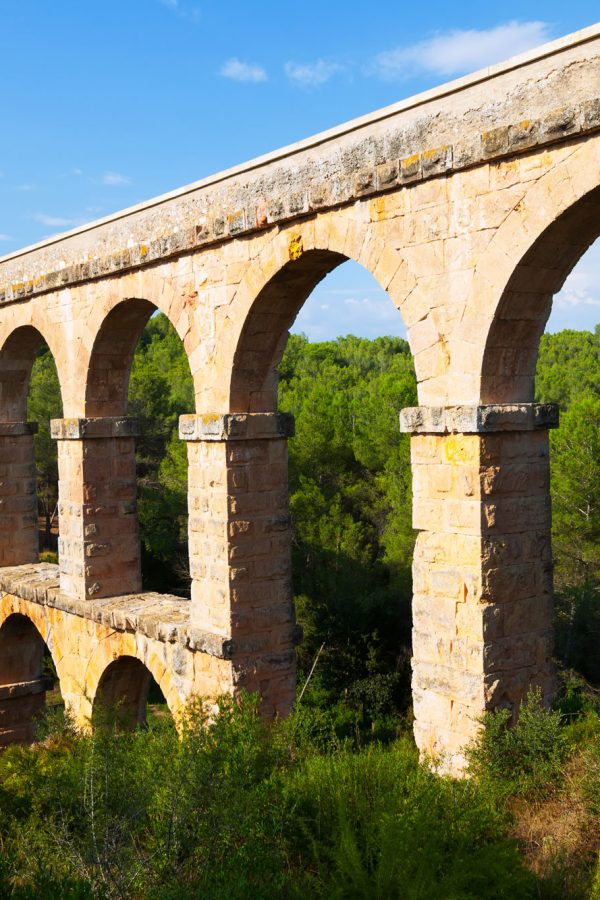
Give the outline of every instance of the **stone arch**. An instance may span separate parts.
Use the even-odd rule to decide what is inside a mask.
[[[0,422],[24,422],[27,417],[27,397],[31,373],[37,354],[44,345],[48,346],[57,367],[62,403],[62,385],[61,372],[58,366],[57,357],[47,339],[33,324],[18,325],[7,335],[0,351]]]
[[[149,686],[153,677],[162,692],[169,710],[175,720],[183,704],[183,701],[170,668],[153,652],[143,652],[144,647],[139,647],[134,635],[117,633],[100,642],[92,654],[86,670],[84,695],[90,719],[102,698],[109,708],[121,703],[125,727],[133,727],[145,724],[145,709]]]
[[[477,266],[471,294],[472,299],[461,324],[452,355],[455,368],[471,359],[467,372],[474,378],[472,395],[455,398],[454,402],[475,402],[494,403],[529,402],[533,400],[535,369],[540,338],[551,310],[552,297],[560,289],[571,270],[600,233],[600,166],[599,139],[595,137],[576,149],[562,147],[560,160],[531,187],[502,224]]]
[[[402,316],[402,305],[412,280],[405,261],[395,247],[386,245],[384,223],[358,223],[345,217],[344,212],[336,211],[323,217],[328,223],[310,222],[288,228],[273,238],[256,261],[249,264],[248,274],[236,293],[236,328],[231,335],[222,334],[223,368],[231,377],[225,404],[230,412],[262,412],[275,410],[277,385],[275,369],[285,347],[288,332],[302,306],[319,282],[344,262],[353,260],[363,266],[387,293]]]
[[[47,346],[57,367],[61,408],[63,404],[63,386],[56,356],[42,332],[31,324],[22,324],[12,329],[6,337],[0,351],[0,463],[4,468],[4,475],[0,482],[0,500],[2,504],[3,520],[0,529],[0,565],[18,565],[37,561],[39,556],[38,501],[34,439],[37,423],[27,423],[28,393],[33,365],[41,348]],[[46,516],[48,539],[50,536],[50,512]]]
[[[292,325],[301,307],[318,283],[332,270],[346,261],[347,257],[331,251],[313,250],[304,253],[299,259],[287,262],[271,280],[262,289],[245,319],[233,359],[230,393],[231,410],[235,412],[250,412],[273,411],[276,407],[277,382],[275,368],[284,351],[289,329]]]
[[[127,399],[130,373],[133,357],[140,335],[156,308],[149,300],[133,298],[122,301],[111,309],[102,322],[95,339],[89,361],[86,383],[85,402],[85,414],[90,417],[107,416],[124,416],[127,411]]]
[[[589,247],[600,234],[600,184],[558,216],[543,232],[518,262],[503,291],[488,334],[483,358],[481,392],[482,402],[531,402],[534,398],[534,382],[539,342],[551,310],[553,296],[561,289],[570,272]]]
[[[29,743],[35,739],[36,721],[43,715],[45,708],[46,690],[54,685],[43,673],[44,653],[47,645],[41,633],[29,617],[19,612],[11,612],[0,626],[0,747],[15,743]]]
[[[119,657],[109,664],[102,674],[94,697],[93,714],[97,715],[102,712],[101,706],[105,706],[107,710],[116,715],[118,723],[123,727],[129,729],[146,725],[146,710],[148,694],[152,677],[150,670],[137,657],[125,655]]]
[[[80,405],[86,417],[125,415],[131,363],[140,335],[153,314],[159,311],[166,316],[181,340],[190,364],[196,335],[186,309],[186,297],[194,294],[193,284],[178,289],[170,277],[155,277],[154,273],[141,271],[116,282],[98,298],[93,297],[92,311],[79,346],[77,368],[81,375],[84,395]]]

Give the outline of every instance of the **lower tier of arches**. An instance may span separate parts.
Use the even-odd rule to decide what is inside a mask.
[[[171,641],[149,636],[140,630],[121,630],[90,618],[78,614],[42,602],[57,568],[46,563],[12,568],[20,578],[24,593],[39,599],[30,599],[11,592],[0,592],[0,747],[34,740],[38,720],[45,711],[46,692],[56,686],[60,691],[66,710],[77,727],[86,729],[99,709],[114,709],[125,728],[145,725],[148,691],[152,681],[156,682],[175,721],[188,701],[196,695],[211,698],[235,691],[235,673],[230,661],[190,646],[178,639]],[[133,598],[119,598],[122,607],[133,606]],[[176,627],[171,623],[171,636],[179,637]]]

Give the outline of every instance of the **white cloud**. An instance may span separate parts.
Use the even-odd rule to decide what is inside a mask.
[[[584,255],[568,277],[562,289],[556,296],[554,302],[557,307],[564,310],[588,306],[600,307],[600,241],[597,241]]]
[[[285,64],[284,69],[286,75],[291,82],[297,86],[308,88],[321,86],[342,70],[342,66],[334,62],[320,59],[313,63],[309,63],[301,64],[289,61]]]
[[[30,183],[25,183],[16,186],[14,190],[21,192],[31,192],[37,189],[37,185]]]
[[[388,81],[402,79],[425,72],[443,76],[455,75],[483,68],[518,54],[547,41],[550,37],[550,28],[547,23],[540,21],[521,22],[511,21],[488,29],[455,30],[435,35],[428,39],[409,46],[395,48],[378,54],[368,72]]]
[[[219,73],[223,77],[236,81],[246,83],[258,83],[267,81],[267,74],[265,69],[261,65],[247,63],[238,59],[237,57],[232,57],[224,63]]]
[[[600,240],[597,240],[583,256],[568,277],[562,289],[554,298],[550,317],[546,327],[547,331],[553,332],[566,328],[593,330],[595,326],[600,320]]]
[[[306,302],[300,311],[292,329],[292,333],[305,333],[310,340],[332,340],[340,335],[353,334],[359,336],[373,338],[383,335],[407,336],[402,319],[387,294],[382,290],[368,297],[363,294],[337,296],[332,304],[319,302],[324,295],[331,293],[342,295],[341,291],[330,291],[316,289]]]
[[[10,235],[6,234],[0,233],[0,241],[8,241],[12,240],[12,237]]]
[[[78,224],[79,220],[57,216],[49,215],[42,213],[36,213],[32,218],[37,222],[45,226],[52,227],[64,227]]]
[[[107,171],[102,177],[102,184],[110,186],[121,186],[131,184],[131,179],[125,175],[112,171]]]

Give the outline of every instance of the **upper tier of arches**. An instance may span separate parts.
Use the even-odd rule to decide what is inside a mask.
[[[554,295],[582,254],[599,234],[600,136],[592,135],[532,155],[440,178],[231,241],[118,278],[95,281],[4,308],[0,323],[0,413],[6,422],[24,419],[26,387],[34,356],[45,341],[56,361],[66,417],[124,415],[131,359],[139,334],[155,309],[164,312],[183,341],[194,383],[197,413],[264,411],[275,408],[275,368],[292,322],[311,291],[326,274],[349,258],[363,266],[389,295],[405,324],[415,363],[421,404],[435,405],[532,400],[536,350]]]

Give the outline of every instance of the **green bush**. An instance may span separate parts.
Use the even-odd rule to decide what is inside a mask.
[[[208,728],[208,709],[199,702],[190,707],[182,738],[178,738],[170,721],[161,720],[146,731],[123,733],[104,725],[91,736],[55,731],[34,748],[11,748],[0,757],[0,831],[9,862],[5,865],[4,880],[24,893],[13,896],[52,896],[50,889],[35,893],[42,883],[66,885],[56,896],[69,896],[67,886],[86,886],[81,896],[114,897],[229,897],[266,896],[266,885],[285,881],[287,869],[282,853],[280,807],[273,799],[274,786],[268,780],[278,763],[280,751],[257,714],[255,698],[245,698],[238,708],[231,699],[222,699],[216,721]]]
[[[595,875],[591,889],[590,900],[600,900],[600,853],[599,851]]]
[[[374,741],[361,747],[362,737],[339,738],[336,712],[301,704],[288,720],[269,727],[260,719],[257,697],[221,698],[217,711],[198,700],[190,705],[180,737],[169,719],[157,719],[147,731],[120,732],[109,718],[91,735],[81,735],[56,716],[45,726],[43,741],[32,747],[12,747],[0,755],[0,896],[19,898],[181,900],[205,898],[454,898],[534,897],[540,884],[524,867],[516,844],[509,839],[510,823],[505,793],[541,783],[559,770],[565,745],[560,715],[543,711],[537,694],[532,694],[522,709],[520,723],[511,731],[501,713],[490,717],[475,755],[479,776],[471,781],[440,778],[421,764],[409,734],[386,747]],[[591,809],[597,809],[600,758],[591,712],[578,738],[587,748],[585,795]]]
[[[567,750],[567,743],[563,727],[563,717],[560,712],[544,709],[540,689],[532,689],[520,709],[517,723],[511,727],[511,712],[506,709],[500,709],[485,715],[483,722],[484,726],[478,742],[469,751],[470,771],[480,781],[492,786],[502,793],[519,794],[543,789],[559,776]]]
[[[330,898],[459,898],[533,897],[533,880],[521,864],[516,847],[505,838],[503,821],[473,783],[440,778],[419,764],[415,748],[407,739],[387,748],[371,746],[357,754],[345,753],[308,759],[286,779],[283,788],[294,827],[289,839],[297,868],[307,873],[310,891],[303,895]]]

